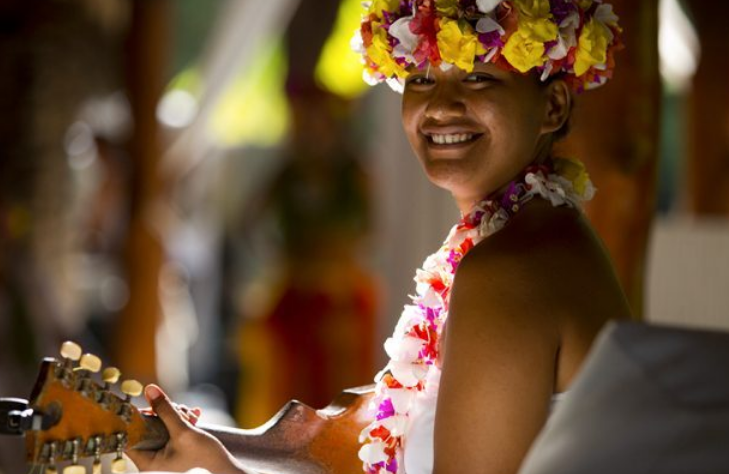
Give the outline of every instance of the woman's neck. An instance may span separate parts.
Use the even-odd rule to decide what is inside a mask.
[[[524,170],[520,170],[518,174],[513,176],[505,183],[500,183],[500,186],[491,190],[486,190],[478,196],[459,197],[454,194],[453,196],[461,215],[465,215],[469,213],[476,204],[486,199],[500,199],[509,188],[510,184],[515,180],[520,178]],[[538,142],[534,159],[529,164],[525,169],[531,166],[542,165],[548,163],[552,160],[552,148],[553,142],[551,137],[545,137]]]

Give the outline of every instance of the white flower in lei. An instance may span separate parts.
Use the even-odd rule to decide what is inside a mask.
[[[404,474],[402,448],[411,405],[417,393],[425,390],[430,373],[439,370],[435,365],[439,349],[438,340],[447,317],[450,292],[457,267],[464,255],[487,236],[503,228],[511,217],[519,211],[525,203],[538,196],[557,206],[579,207],[581,202],[592,198],[594,190],[581,163],[575,160],[558,159],[547,165],[532,166],[526,169],[522,178],[509,184],[504,195],[479,202],[452,228],[440,249],[426,259],[421,269],[416,270],[416,295],[412,297],[412,304],[405,306],[392,337],[387,339],[384,346],[391,362],[375,377],[376,389],[370,408],[374,419],[361,433],[360,442],[364,444],[358,453],[368,474]]]

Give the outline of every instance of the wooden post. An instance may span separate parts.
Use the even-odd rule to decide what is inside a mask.
[[[169,0],[134,0],[132,10],[132,19],[127,48],[128,60],[127,84],[134,123],[134,133],[128,148],[132,162],[132,200],[129,232],[125,258],[130,292],[130,299],[117,324],[116,335],[115,359],[125,375],[147,382],[156,379],[156,357],[155,338],[161,311],[159,297],[159,275],[165,259],[161,237],[154,227],[162,224],[154,221],[153,210],[165,195],[165,186],[158,171],[161,152],[155,111],[167,77],[166,63],[170,32],[171,5]]]
[[[618,52],[614,79],[601,89],[588,92],[577,98],[573,132],[563,145],[562,154],[583,159],[598,190],[598,194],[585,210],[607,247],[634,312],[638,316],[642,315],[644,272],[647,244],[654,212],[657,174],[659,125],[661,89],[658,67],[657,37],[658,33],[658,0],[633,1],[629,0],[611,0],[624,31],[623,40],[627,48]]]
[[[690,0],[691,12],[696,25],[702,52],[698,69],[694,78],[690,100],[689,149],[687,167],[688,203],[690,212],[697,215],[729,217],[729,88],[727,84],[727,74],[729,74],[729,42],[727,38],[724,12],[729,14],[729,4],[725,2],[710,2]]]

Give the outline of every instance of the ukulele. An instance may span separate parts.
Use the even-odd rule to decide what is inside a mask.
[[[0,399],[0,434],[25,435],[27,461],[30,465],[48,474],[57,472],[61,465],[63,474],[86,474],[87,467],[79,462],[83,459],[93,458],[92,474],[101,474],[101,455],[113,455],[111,466],[113,474],[126,472],[127,466],[122,454],[127,449],[154,450],[162,448],[168,440],[168,433],[163,423],[155,416],[143,415],[132,403],[132,398],[141,395],[143,387],[138,381],[128,380],[119,383],[121,372],[112,366],[102,370],[101,360],[93,354],[83,354],[81,347],[72,342],[65,342],[60,349],[61,358],[44,358],[29,401],[14,398]],[[218,438],[246,469],[252,472],[276,474],[334,474],[359,472],[363,468],[357,454],[359,448],[358,434],[369,423],[367,407],[372,391],[372,386],[346,390],[324,409],[316,410],[297,401],[288,402],[271,420],[258,428],[245,430],[203,424],[198,427]]]

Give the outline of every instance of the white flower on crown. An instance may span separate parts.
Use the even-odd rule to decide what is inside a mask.
[[[613,10],[613,6],[609,4],[600,4],[597,8],[593,17],[602,23],[608,26],[618,27],[619,17],[615,14]]]
[[[415,59],[412,53],[417,48],[419,39],[410,29],[410,24],[414,16],[404,17],[397,20],[389,27],[388,31],[390,35],[398,40],[398,44],[393,48],[393,56],[397,58],[403,58],[410,62],[415,62]]]
[[[477,23],[475,28],[478,33],[490,33],[497,30],[502,37],[505,33],[504,28],[494,19],[489,16],[487,16],[480,19]]]
[[[494,11],[498,5],[502,3],[503,0],[476,0],[476,4],[479,11],[485,14],[488,14]]]
[[[548,53],[548,57],[553,60],[559,60],[565,58],[571,49],[577,46],[577,37],[576,32],[580,25],[580,17],[578,12],[573,11],[559,24],[559,35],[557,39],[557,44],[550,49]]]

